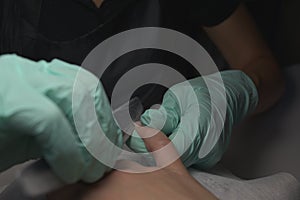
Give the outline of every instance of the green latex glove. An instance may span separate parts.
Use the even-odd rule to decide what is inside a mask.
[[[3,171],[16,164],[21,163],[30,159],[44,158],[56,174],[66,183],[73,183],[81,180],[87,182],[94,182],[103,176],[105,172],[109,171],[109,168],[99,162],[90,154],[82,143],[75,128],[75,124],[73,118],[73,114],[77,113],[78,118],[81,119],[81,125],[84,124],[85,134],[84,140],[88,143],[92,143],[95,135],[95,127],[99,120],[103,131],[110,140],[120,147],[122,143],[122,134],[113,119],[110,105],[104,90],[101,84],[97,82],[96,91],[92,88],[90,83],[94,83],[98,80],[95,76],[79,67],[57,60],[48,63],[44,61],[35,62],[13,55],[5,55],[0,57],[0,171]],[[90,111],[89,105],[85,104],[86,97],[90,97],[94,100],[94,104],[96,111],[96,120],[87,122],[86,113],[78,113],[81,110]],[[80,70],[84,77],[80,79],[80,87],[77,88],[77,103],[72,103],[73,86],[77,73]],[[110,154],[109,156],[117,156]]]
[[[240,121],[249,113],[255,109],[258,103],[258,96],[256,86],[248,76],[241,71],[232,70],[221,72],[221,75],[225,88],[217,81],[218,74],[213,74],[206,76],[193,79],[176,85],[170,88],[164,96],[162,105],[159,110],[152,109],[148,110],[142,115],[141,120],[142,124],[156,129],[160,129],[171,139],[181,156],[182,160],[187,167],[193,165],[201,169],[209,168],[216,164],[221,158],[229,143],[233,125]],[[136,152],[147,152],[143,142],[135,132],[132,137],[127,141],[127,145]],[[222,115],[220,106],[223,102],[226,113]],[[210,85],[210,93],[206,83]]]

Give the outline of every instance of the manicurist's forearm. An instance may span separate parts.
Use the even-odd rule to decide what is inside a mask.
[[[279,100],[282,95],[284,91],[285,85],[283,76],[281,70],[278,65],[274,58],[270,55],[266,55],[258,58],[251,63],[242,67],[241,70],[245,72],[254,82],[257,88],[259,96],[259,102],[255,113],[259,113],[264,111],[268,109],[274,105]]]
[[[259,102],[256,111],[258,113],[266,110],[275,104],[283,93],[284,87],[283,77],[279,65],[257,29],[255,23],[244,5],[240,5],[227,20],[217,26],[204,28],[208,35],[214,42],[228,62],[230,68],[241,70],[247,74],[255,83],[259,96]]]

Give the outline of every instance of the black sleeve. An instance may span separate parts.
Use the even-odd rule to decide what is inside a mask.
[[[240,0],[188,0],[189,4],[187,10],[188,8],[188,20],[189,20],[194,23],[198,23],[204,26],[214,26],[219,24],[228,18],[235,10],[238,6],[240,2]]]

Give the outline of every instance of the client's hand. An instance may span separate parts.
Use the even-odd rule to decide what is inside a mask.
[[[154,136],[144,139],[145,144],[149,152],[152,152],[158,166],[154,168],[145,167],[137,163],[129,161],[121,161],[122,167],[128,171],[136,172],[136,170],[141,171],[147,171],[157,169],[159,169],[152,172],[138,173],[133,173],[118,171],[113,171],[103,179],[96,184],[88,185],[79,184],[68,187],[49,195],[49,200],[66,200],[70,199],[91,200],[151,200],[155,199],[174,200],[183,200],[187,199],[191,200],[208,199],[217,199],[212,194],[201,185],[192,177],[190,175],[180,160],[175,158],[179,157],[175,149],[172,144],[170,146],[170,140],[162,133],[160,132]],[[142,136],[151,135],[156,132],[156,130],[144,127],[138,127],[137,132]],[[177,160],[169,165],[167,164],[172,160]],[[164,147],[164,151],[156,151],[161,149]]]

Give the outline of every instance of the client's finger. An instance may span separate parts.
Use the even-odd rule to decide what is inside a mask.
[[[167,136],[158,130],[147,127],[136,126],[136,130],[138,133],[143,139],[146,147],[149,152],[151,152],[155,159],[157,166],[158,167],[163,168],[167,167],[168,168],[172,168],[176,170],[182,170],[186,171],[186,169],[179,158],[181,158],[180,157],[171,141],[169,140]]]

